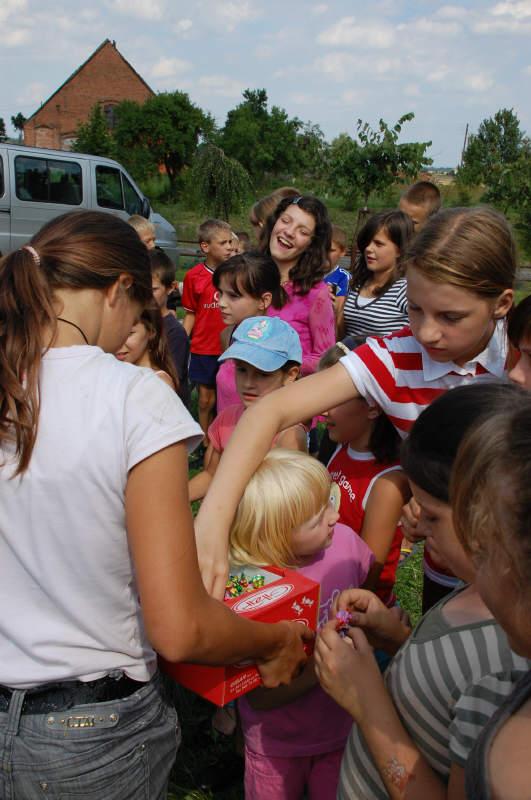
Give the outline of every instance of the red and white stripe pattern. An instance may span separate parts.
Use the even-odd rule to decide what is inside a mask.
[[[409,326],[388,337],[368,339],[366,343],[340,360],[342,365],[346,368],[358,391],[369,403],[379,405],[404,439],[418,416],[432,401],[449,389],[466,384],[473,380],[490,380],[503,377],[507,355],[507,344],[504,322],[499,322],[485,350],[474,359],[461,367],[451,362],[443,363],[435,362],[414,337]]]

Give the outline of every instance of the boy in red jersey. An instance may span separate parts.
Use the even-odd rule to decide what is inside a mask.
[[[191,339],[191,353],[189,375],[190,381],[198,385],[198,411],[199,423],[205,434],[212,420],[216,399],[216,375],[218,367],[218,358],[221,353],[220,334],[224,327],[218,303],[218,293],[212,282],[212,276],[215,269],[232,255],[232,230],[226,222],[215,219],[208,219],[199,227],[198,236],[200,249],[205,255],[204,261],[191,268],[185,276],[182,297],[182,305],[186,312],[183,323],[185,329]]]

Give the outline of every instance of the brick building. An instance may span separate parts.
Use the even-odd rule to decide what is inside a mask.
[[[24,128],[24,145],[69,150],[75,137],[78,124],[87,122],[92,108],[97,103],[101,103],[110,128],[113,126],[113,110],[116,105],[126,99],[142,103],[155,93],[116,48],[115,42],[106,39],[94,52],[50,97],[26,122]]]

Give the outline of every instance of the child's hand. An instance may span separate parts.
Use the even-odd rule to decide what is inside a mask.
[[[273,657],[256,663],[261,676],[264,686],[268,688],[274,688],[282,684],[289,684],[291,680],[299,674],[307,659],[304,649],[304,643],[313,641],[314,633],[306,626],[296,622],[281,622],[276,624],[285,628],[285,635],[283,644]]]
[[[335,622],[332,621],[322,628],[316,641],[315,656],[316,673],[323,689],[360,724],[365,714],[365,702],[371,702],[376,692],[385,690],[380,672],[371,648],[363,631],[351,628],[345,638],[340,637],[335,629]]]
[[[353,627],[363,628],[371,645],[376,648],[381,649],[390,654],[394,654],[408,637],[410,633],[410,628],[401,616],[385,606],[381,600],[373,593],[367,590],[359,589],[349,589],[341,593],[337,601],[338,610],[349,610],[352,616],[351,623]]]
[[[403,506],[402,515],[400,522],[404,536],[408,540],[413,543],[424,539],[425,537],[419,527],[419,523],[421,512],[420,507],[414,497],[411,497],[408,503]]]
[[[195,519],[195,534],[199,566],[203,582],[207,592],[216,599],[222,601],[224,596],[229,571],[227,539],[222,536],[212,537],[212,530],[204,531],[200,516]]]

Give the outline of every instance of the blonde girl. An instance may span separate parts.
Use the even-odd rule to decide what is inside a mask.
[[[175,711],[162,692],[155,650],[170,660],[226,663],[254,657],[268,685],[288,680],[304,660],[301,638],[306,635],[303,625],[258,625],[236,616],[208,596],[200,579],[187,494],[187,449],[200,441],[201,432],[174,392],[152,373],[119,361],[113,356],[152,295],[149,255],[132,227],[107,213],[77,212],[54,218],[23,247],[0,260],[0,603],[3,611],[0,635],[0,749],[3,796],[30,797],[39,785],[44,794],[70,796],[96,786],[98,795],[109,800],[143,796],[163,800],[179,737]]]
[[[320,583],[319,625],[327,623],[334,599],[344,586],[360,586],[366,578],[372,559],[371,551],[348,527],[338,523],[337,490],[324,466],[309,456],[293,451],[278,449],[268,454],[251,479],[239,504],[230,535],[231,560],[235,564],[277,565],[294,568]],[[305,796],[318,800],[335,800],[340,759],[350,726],[349,717],[319,689],[311,658],[303,674],[292,682],[287,690],[259,690],[239,701],[245,744],[246,763],[245,780],[246,797],[256,800],[301,800]]]
[[[389,337],[369,340],[330,369],[302,380],[278,393],[270,395],[245,414],[235,431],[196,523],[196,532],[203,575],[207,588],[217,596],[222,596],[227,570],[227,536],[232,515],[249,477],[263,457],[276,431],[357,397],[363,397],[370,405],[378,405],[404,438],[423,408],[449,388],[472,381],[490,380],[504,374],[507,351],[505,318],[512,304],[516,262],[515,245],[509,225],[503,216],[487,208],[444,210],[431,219],[412,244],[406,262],[410,326]]]
[[[156,375],[177,392],[179,388],[179,379],[169,350],[161,312],[159,307],[154,302],[141,312],[139,320],[135,322],[127,338],[116,353],[118,360],[152,369]]]

